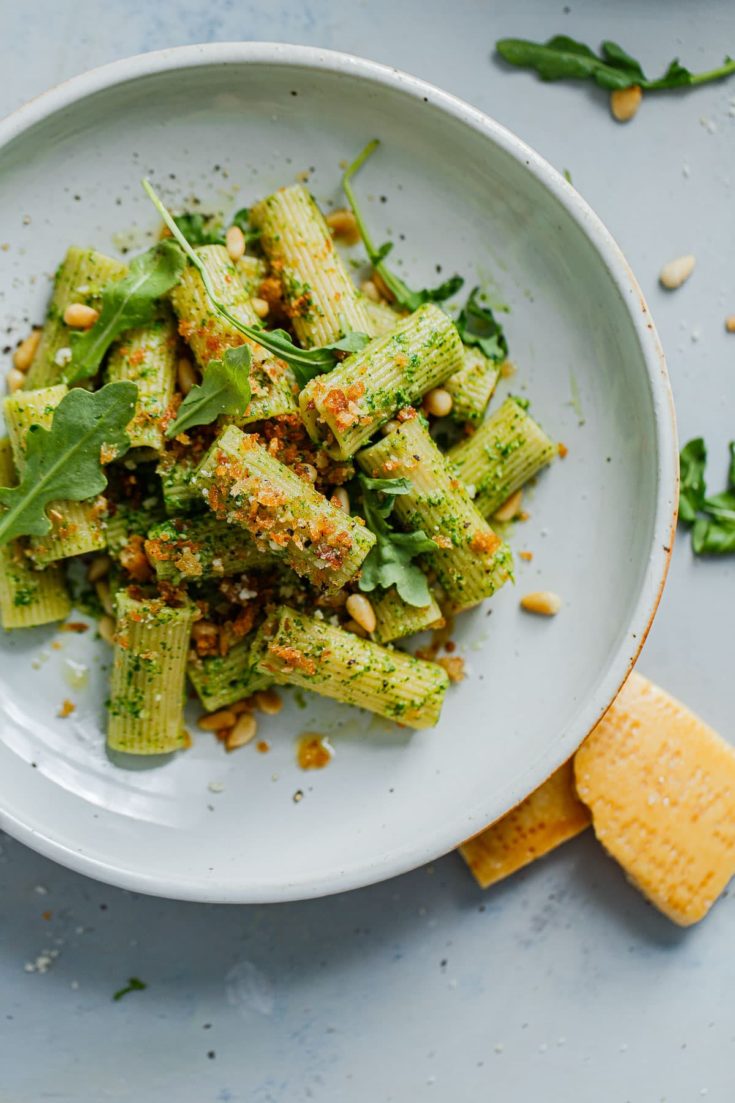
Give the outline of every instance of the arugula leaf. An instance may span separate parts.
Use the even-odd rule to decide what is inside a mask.
[[[735,61],[727,56],[721,67],[695,75],[674,59],[660,78],[647,79],[640,63],[616,43],[608,40],[602,43],[600,55],[596,54],[587,46],[564,35],[556,35],[543,44],[513,37],[496,41],[496,51],[508,62],[516,66],[534,69],[544,81],[571,79],[589,79],[608,90],[622,89],[637,85],[646,90],[665,90],[698,85],[725,78],[735,73]]]
[[[166,429],[166,437],[172,438],[194,426],[211,424],[221,414],[238,415],[244,413],[250,401],[251,393],[249,374],[252,357],[250,348],[246,345],[225,350],[222,360],[211,360],[204,373],[202,384],[193,387],[180,406],[175,421]]]
[[[405,478],[386,479],[369,477],[361,473],[358,476],[366,525],[376,535],[376,543],[362,564],[359,588],[365,592],[371,592],[377,587],[387,589],[394,585],[402,599],[410,605],[421,607],[428,605],[431,599],[425,574],[412,561],[416,556],[436,550],[436,545],[422,530],[406,533],[396,531],[388,521],[393,509],[396,497],[411,492],[411,482]]]
[[[380,143],[378,139],[373,139],[344,173],[342,181],[343,190],[356,220],[359,232],[371,264],[383,281],[397,303],[412,312],[426,302],[442,302],[454,295],[464,284],[463,278],[458,275],[451,277],[435,288],[415,291],[410,288],[384,264],[384,260],[393,248],[392,243],[388,242],[376,247],[363,218],[352,187],[352,178],[377,148]]]
[[[457,329],[464,344],[477,347],[490,359],[496,362],[502,362],[507,358],[508,347],[502,326],[497,321],[490,307],[484,306],[478,301],[479,287],[474,287],[456,322]]]
[[[681,519],[686,523],[693,523],[696,519],[698,512],[702,509],[706,493],[705,472],[707,457],[707,453],[704,441],[701,437],[690,440],[681,451],[680,460],[680,495],[679,510]]]
[[[178,283],[185,264],[185,259],[177,245],[169,240],[164,240],[133,260],[128,274],[122,279],[107,283],[102,290],[102,306],[98,320],[90,329],[82,333],[73,333],[71,337],[72,358],[64,381],[74,383],[96,374],[108,347],[127,329],[144,324],[153,318],[158,299]]]
[[[224,245],[226,240],[225,233],[221,221],[217,216],[204,214],[200,212],[184,212],[179,215],[173,216],[173,220],[182,234],[192,246],[196,247],[213,244]],[[238,227],[243,233],[247,245],[259,239],[260,235],[260,230],[251,227],[249,221],[250,213],[248,208],[241,208],[233,215],[230,225]]]
[[[113,1001],[118,1001],[130,992],[137,991],[141,991],[147,989],[147,984],[136,977],[130,977],[127,985],[121,988],[114,993],[112,997]]]
[[[351,332],[330,345],[323,347],[329,352],[344,352],[349,354],[360,351],[370,342],[371,338],[365,334],[357,332]],[[337,357],[334,362],[326,363],[314,362],[309,365],[292,363],[291,366],[298,384],[301,389],[312,379],[318,375],[331,371],[336,365]],[[286,340],[290,340],[289,334],[282,330],[270,331],[279,334]]]
[[[215,311],[239,331],[287,363],[294,371],[298,378],[309,379],[318,374],[330,371],[335,367],[339,359],[336,352],[343,348],[343,342],[363,337],[366,344],[369,339],[363,335],[351,334],[330,346],[310,349],[302,349],[295,345],[289,334],[282,330],[268,331],[261,327],[247,325],[234,316],[218,298],[208,273],[201,260],[180,230],[169,212],[154,190],[148,179],[142,181],[144,189],[177,242],[200,275],[207,295]]]
[[[225,238],[218,220],[214,216],[206,215],[200,212],[185,212],[174,217],[174,221],[181,232],[193,246],[200,246],[212,244],[224,244]]]
[[[128,450],[129,442],[125,429],[134,415],[138,388],[131,381],[109,383],[96,393],[75,387],[64,397],[56,409],[50,430],[32,423],[27,433],[25,464],[20,482],[15,488],[0,488],[0,505],[6,508],[0,516],[0,545],[22,535],[44,536],[52,527],[44,509],[50,502],[62,500],[80,501],[94,497],[106,487],[107,479],[101,460],[102,450],[113,452],[117,459]]]
[[[735,552],[735,442],[729,443],[730,461],[728,475],[728,489],[713,496],[706,496],[705,472],[707,453],[702,438],[695,438],[683,448],[680,459],[681,484],[680,501],[680,517],[684,523],[693,524],[692,535],[692,545],[695,555],[721,555]]]

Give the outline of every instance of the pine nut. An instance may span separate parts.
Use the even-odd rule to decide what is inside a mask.
[[[90,563],[87,572],[87,578],[90,583],[94,583],[105,577],[109,572],[111,565],[111,558],[107,555],[100,555],[94,557]]]
[[[228,706],[229,710],[236,714],[238,716],[244,712],[252,711],[253,707],[254,707],[252,697],[244,698]]]
[[[185,397],[197,383],[198,377],[195,367],[188,358],[183,357],[179,359],[177,366],[177,381],[179,389]]]
[[[356,635],[361,638],[367,638],[368,634],[356,621],[351,619],[343,625],[343,629]]]
[[[262,319],[268,316],[270,309],[270,304],[266,299],[256,296],[251,299],[251,304],[257,316]]]
[[[363,594],[351,594],[347,599],[345,605],[346,610],[355,622],[367,632],[371,633],[375,630],[376,624],[376,616],[371,603]]]
[[[726,318],[725,323],[725,328],[728,333],[735,333],[735,315],[731,315]]]
[[[99,579],[94,584],[95,591],[105,613],[111,616],[114,616],[114,607],[109,583],[104,579]]]
[[[356,219],[351,210],[345,209],[336,209],[326,216],[326,222],[335,237],[343,240],[345,244],[352,245],[357,243],[360,239],[360,235]]]
[[[234,726],[226,737],[225,742],[226,751],[231,751],[248,743],[257,735],[257,722],[254,716],[249,713],[243,713],[237,720]]]
[[[254,702],[257,709],[267,715],[276,715],[281,711],[283,704],[281,697],[275,689],[258,690],[254,695]]]
[[[315,483],[318,475],[317,469],[314,465],[307,463],[300,463],[298,470],[299,475],[311,483]]]
[[[620,122],[630,121],[636,114],[640,106],[642,98],[642,90],[640,86],[634,85],[627,88],[612,90],[610,97],[610,107],[613,117]]]
[[[382,436],[386,436],[401,427],[401,423],[395,419],[391,419],[382,426],[380,431]]]
[[[331,500],[332,504],[344,512],[348,514],[350,513],[350,500],[347,490],[343,487],[337,487],[334,491]]]
[[[527,594],[522,598],[520,604],[525,611],[539,615],[552,616],[558,613],[562,605],[562,601],[558,594],[548,591],[541,591]]]
[[[26,372],[30,367],[34,357],[41,338],[41,330],[34,330],[31,334],[22,341],[17,347],[13,355],[13,366],[20,372]]]
[[[63,317],[64,323],[71,328],[86,329],[90,328],[95,324],[99,317],[99,312],[94,308],[81,303],[72,303],[65,309]]]
[[[394,297],[393,294],[385,283],[382,277],[378,271],[373,271],[372,277],[372,281],[377,291],[380,298],[388,302],[392,302]]]
[[[98,632],[102,640],[112,646],[115,642],[116,623],[113,617],[109,615],[103,615],[98,622]]]
[[[246,244],[244,235],[239,226],[233,225],[226,230],[225,240],[226,248],[231,261],[236,262],[244,255]]]
[[[23,385],[25,381],[25,377],[24,373],[16,368],[11,368],[6,375],[6,385],[8,393],[11,394],[19,390]]]
[[[216,712],[202,715],[197,722],[200,729],[208,731],[216,731],[225,728],[232,728],[237,723],[238,719],[232,711],[228,709],[223,709]]]
[[[445,417],[451,412],[453,405],[453,399],[451,394],[445,389],[440,386],[431,390],[424,396],[423,405],[425,412],[437,417]]]
[[[522,500],[522,489],[519,489],[509,496],[506,500],[495,512],[494,519],[502,523],[510,521],[518,515]]]
[[[666,264],[660,272],[659,279],[662,286],[668,289],[676,289],[682,285],[691,275],[694,269],[696,261],[694,255],[684,255],[673,260]]]
[[[361,283],[361,291],[367,298],[374,302],[380,302],[380,295],[374,281],[367,279]]]

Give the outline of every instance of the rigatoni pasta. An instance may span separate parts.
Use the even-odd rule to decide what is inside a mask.
[[[414,658],[402,652],[391,650],[285,606],[277,610],[262,626],[253,645],[258,656],[256,668],[281,683],[296,685],[343,702],[365,708],[387,718],[413,728],[431,727],[436,723],[448,685],[447,675],[439,665]]]
[[[427,304],[397,323],[394,328],[351,356],[331,372],[312,381],[302,390],[299,399],[301,417],[315,440],[324,440],[329,454],[341,459],[350,458],[378,430],[401,409],[411,405],[425,393],[444,381],[462,366],[463,348],[456,327],[444,312],[433,304]]]

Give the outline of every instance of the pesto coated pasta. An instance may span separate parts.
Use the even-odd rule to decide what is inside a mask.
[[[17,350],[13,391],[4,401],[8,438],[0,441],[0,618],[6,631],[45,625],[68,618],[74,604],[98,620],[99,635],[112,648],[106,746],[117,755],[169,755],[191,745],[184,709],[188,695],[206,711],[197,722],[229,751],[252,741],[261,715],[275,716],[283,704],[279,691],[291,687],[374,713],[406,729],[436,726],[453,681],[462,681],[463,660],[450,640],[454,615],[489,598],[513,575],[510,548],[487,523],[499,506],[553,458],[557,448],[517,398],[507,397],[488,416],[508,342],[478,287],[461,310],[454,299],[464,280],[455,275],[436,288],[413,290],[387,263],[389,248],[372,243],[350,181],[374,142],[342,179],[349,210],[336,211],[327,220],[304,184],[290,184],[236,212],[229,224],[201,207],[172,216],[147,180],[143,185],[164,222],[150,250],[124,261],[72,244],[58,269],[42,331]],[[373,271],[358,273],[364,258],[343,253],[340,232],[361,239]]]

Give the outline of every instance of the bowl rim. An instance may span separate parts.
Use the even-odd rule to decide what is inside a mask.
[[[491,805],[476,821],[490,824],[523,799],[569,758],[608,708],[636,662],[658,608],[670,563],[677,520],[678,486],[678,450],[674,406],[664,354],[644,296],[620,248],[598,216],[557,170],[512,132],[467,102],[399,69],[350,54],[310,46],[271,42],[222,42],[166,48],[124,58],[74,76],[25,103],[0,122],[0,153],[11,141],[41,121],[101,91],[152,75],[216,65],[259,65],[293,67],[354,76],[428,103],[484,136],[522,165],[550,192],[585,234],[604,264],[628,310],[642,352],[653,406],[657,471],[656,505],[649,557],[631,619],[594,694],[580,710],[576,724],[509,783],[502,809]],[[407,872],[456,848],[466,838],[467,808],[428,839],[398,851],[385,850],[359,866],[317,878],[310,876],[275,887],[271,884],[232,885],[229,881],[178,874],[166,878],[80,852],[0,807],[0,827],[31,848],[69,868],[123,888],[171,898],[214,903],[270,903],[323,896],[372,884]]]

